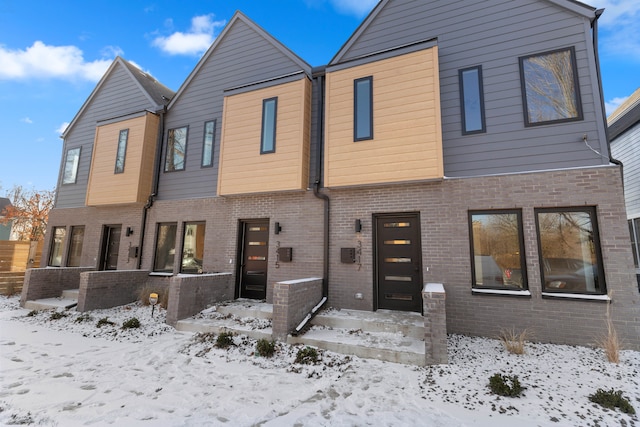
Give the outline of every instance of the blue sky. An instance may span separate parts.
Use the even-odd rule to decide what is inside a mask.
[[[326,64],[338,50],[377,2],[377,0],[187,0],[132,0],[50,1],[0,0],[0,125],[3,130],[0,140],[0,196],[16,184],[40,190],[53,189],[56,184],[62,149],[61,131],[73,118],[115,56],[119,55],[137,64],[171,89],[177,90],[207,48],[236,11],[240,10],[313,66]],[[606,9],[600,20],[600,57],[608,113],[640,86],[640,0],[584,0],[593,6]]]

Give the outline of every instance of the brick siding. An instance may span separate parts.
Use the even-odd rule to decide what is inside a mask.
[[[169,300],[167,310],[167,324],[174,326],[180,320],[194,315],[211,305],[220,302],[232,300],[234,293],[234,288],[231,274],[227,273],[221,273],[217,274],[191,275],[179,275],[171,277],[169,289]]]

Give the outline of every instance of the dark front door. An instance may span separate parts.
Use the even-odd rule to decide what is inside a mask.
[[[241,298],[260,299],[266,299],[268,259],[268,248],[269,226],[268,220],[257,220],[253,221],[245,221],[241,222],[241,259],[239,279],[240,278],[239,294]]]
[[[116,270],[117,268],[121,230],[121,226],[105,226],[104,228],[102,252],[100,270]]]
[[[375,216],[376,261],[377,305],[381,309],[422,312],[421,292],[422,288],[422,271],[419,214],[380,215]]]

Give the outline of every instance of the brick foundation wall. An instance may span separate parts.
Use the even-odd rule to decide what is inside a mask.
[[[286,340],[287,335],[309,314],[313,307],[319,303],[322,298],[322,279],[318,278],[310,278],[306,279],[278,282],[273,285],[273,304],[272,333],[274,338],[280,340]]]
[[[64,268],[46,268],[28,269],[26,272],[20,301],[20,305],[24,306],[25,302],[39,299],[60,297],[63,290],[78,289],[80,286],[80,279],[81,273],[87,272],[92,270],[92,268],[72,267],[66,267]]]
[[[352,189],[331,189],[331,215],[329,305],[339,308],[375,310],[372,217],[378,213],[418,212],[420,216],[423,276],[423,282],[443,283],[446,289],[447,327],[449,333],[496,337],[503,328],[532,329],[538,341],[585,345],[592,345],[605,331],[606,302],[543,298],[538,253],[534,208],[547,207],[596,206],[607,291],[614,291],[611,312],[615,327],[630,348],[640,349],[640,295],[635,279],[623,198],[620,171],[616,166],[446,180],[436,182]],[[528,283],[531,294],[529,298],[472,294],[468,210],[522,209]],[[362,246],[361,264],[340,264],[340,247],[357,247]],[[354,233],[354,219],[362,219],[362,233]],[[363,293],[363,299],[355,299],[355,293]]]
[[[80,275],[80,284],[78,300],[78,304],[76,310],[82,312],[91,310],[109,308],[130,303],[138,300],[140,289],[145,285],[148,275],[148,271],[138,270],[112,270],[108,271],[99,271],[85,272]]]
[[[431,284],[426,284],[422,292],[425,333],[425,362],[427,365],[448,364],[447,343],[446,304],[446,294],[442,284]]]
[[[231,273],[219,273],[217,274],[189,275],[179,275],[171,277],[169,289],[169,303],[167,309],[167,317],[166,322],[173,327],[180,320],[191,316],[201,311],[211,305],[215,303],[226,301],[233,299],[234,289]]]

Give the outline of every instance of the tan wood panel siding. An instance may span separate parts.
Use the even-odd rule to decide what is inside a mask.
[[[311,104],[311,82],[306,78],[297,81],[268,88],[226,97],[224,103],[218,186],[218,194],[224,195],[305,189],[307,185],[309,169],[310,116]],[[276,131],[275,153],[260,154],[262,115],[262,100],[277,96]]]
[[[433,48],[327,74],[326,141],[325,163],[326,185],[330,187],[433,179],[443,177],[442,141],[437,46]],[[354,80],[373,75],[373,133],[374,139],[354,142],[353,137]]]
[[[155,115],[148,114],[144,116],[97,127],[86,201],[87,206],[94,206],[134,203],[144,201],[150,192],[152,179],[158,120]],[[119,132],[125,129],[129,130],[126,150],[124,172],[118,174],[114,173]]]

